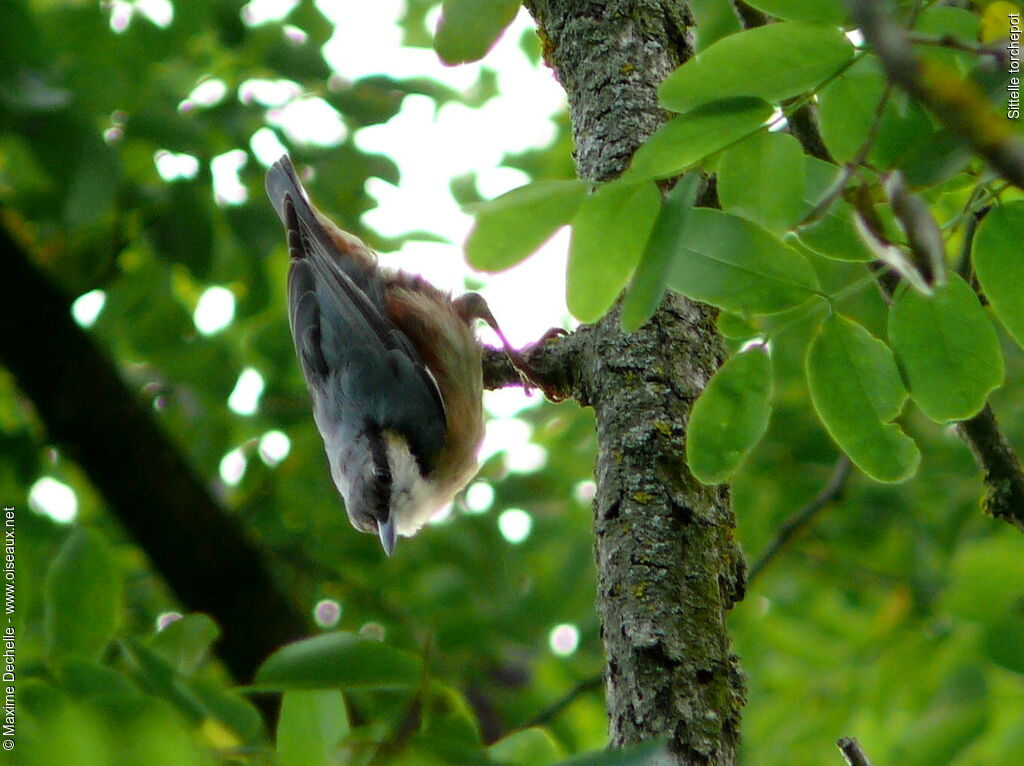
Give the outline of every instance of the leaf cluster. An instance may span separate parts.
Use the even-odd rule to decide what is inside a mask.
[[[592,683],[602,666],[587,506],[595,445],[591,417],[568,406],[530,408],[517,417],[545,459],[536,471],[515,471],[501,451],[488,460],[478,480],[494,500],[429,528],[385,568],[372,538],[353,534],[337,504],[291,349],[283,298],[285,262],[279,226],[262,200],[262,172],[249,140],[267,127],[314,174],[313,193],[344,225],[380,246],[388,242],[360,226],[368,178],[399,181],[394,163],[358,148],[357,130],[392,118],[410,92],[472,104],[491,89],[483,77],[473,98],[422,78],[337,79],[319,52],[333,29],[308,2],[282,20],[307,36],[301,44],[277,22],[252,27],[222,2],[179,3],[173,23],[161,28],[135,12],[125,31],[111,30],[111,10],[91,3],[0,4],[0,197],[4,224],[71,296],[100,288],[107,300],[92,333],[222,502],[269,553],[284,588],[311,613],[325,600],[341,607],[336,626],[268,658],[254,687],[240,687],[210,658],[219,626],[193,613],[155,632],[156,619],[177,607],[141,551],[112,523],[88,477],[48,439],[10,374],[0,374],[0,489],[18,508],[19,757],[26,763],[548,763],[605,745],[604,707]],[[947,427],[990,403],[1015,444],[1022,444],[1024,202],[931,113],[887,84],[876,56],[841,33],[850,26],[839,0],[759,0],[747,3],[781,21],[743,32],[728,1],[694,1],[701,53],[666,80],[661,98],[675,116],[639,151],[627,176],[598,188],[567,178],[568,119],[553,148],[507,159],[537,180],[481,207],[466,250],[473,265],[495,272],[521,261],[563,225],[573,226],[568,303],[581,320],[598,318],[625,288],[623,319],[632,328],[645,320],[668,288],[715,305],[732,353],[694,408],[687,447],[691,469],[703,481],[731,480],[741,540],[750,554],[768,548],[785,518],[819,490],[843,449],[863,473],[752,587],[730,622],[750,685],[744,763],[822,764],[839,734],[855,734],[881,763],[1011,763],[1024,748],[1016,704],[1022,693],[1021,541],[980,516],[977,468]],[[1006,76],[971,47],[1001,36],[998,13],[929,3],[907,23],[921,39],[959,41],[959,47],[919,43],[918,54],[937,60],[998,106]],[[442,35],[425,27],[431,2],[409,2],[402,31],[408,44],[434,45],[452,62],[482,56],[506,26],[516,5],[452,1],[442,6]],[[237,98],[254,78],[294,84],[299,97],[321,97],[337,110],[348,133],[338,146],[299,145],[268,121],[270,106]],[[930,272],[889,197],[896,171],[942,233],[945,280]],[[72,486],[79,502],[77,532],[27,509],[26,490],[42,474]],[[190,319],[203,290],[226,285],[236,297],[236,319],[219,334],[201,336]],[[248,162],[238,175],[249,201],[230,205],[215,199],[207,172],[214,158],[241,147]],[[255,415],[237,415],[224,405],[242,369],[259,369],[266,387]],[[813,157],[785,125],[809,103],[817,108],[826,154]],[[496,521],[504,509],[527,509],[534,528],[518,546],[503,539]],[[196,158],[203,172],[165,182],[153,161],[160,151]],[[580,649],[563,659],[547,648],[551,629],[562,622],[579,628]],[[271,430],[287,433],[292,451],[280,464],[261,458],[260,439]],[[199,84],[219,79],[229,95],[214,104],[181,108]],[[219,480],[220,460],[237,449],[248,466],[237,487]],[[256,713],[270,694],[283,693],[279,723],[270,731]],[[713,172],[721,209],[693,207],[704,177]],[[921,274],[925,289],[902,283],[888,297],[876,286],[903,272]],[[651,762],[646,752],[573,763]]]

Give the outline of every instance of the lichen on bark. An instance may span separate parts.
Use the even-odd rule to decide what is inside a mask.
[[[572,395],[595,410],[600,447],[596,463],[595,555],[598,571],[598,608],[606,657],[605,682],[611,744],[617,746],[666,735],[680,764],[735,764],[744,682],[725,627],[727,610],[743,595],[744,561],[733,536],[735,522],[727,486],[704,487],[689,474],[684,457],[686,426],[693,403],[725,356],[711,309],[670,292],[653,318],[635,333],[622,333],[616,308],[564,346],[573,351]],[[537,22],[546,60],[566,89],[574,132],[576,168],[581,179],[604,181],[623,173],[637,147],[669,117],[657,102],[657,88],[665,76],[693,54],[688,5],[670,0],[528,0],[525,4]]]

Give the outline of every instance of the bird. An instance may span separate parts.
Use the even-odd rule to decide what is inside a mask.
[[[266,191],[286,231],[290,261],[287,294],[290,327],[299,363],[311,398],[314,420],[323,439],[332,477],[352,525],[359,531],[376,534],[388,558],[393,554],[398,536],[411,537],[470,481],[478,470],[478,451],[484,435],[482,365],[482,346],[473,328],[477,319],[492,326],[517,370],[522,361],[500,329],[483,297],[473,292],[455,297],[416,275],[379,266],[376,254],[354,235],[339,228],[312,204],[287,153],[270,167],[266,176]]]

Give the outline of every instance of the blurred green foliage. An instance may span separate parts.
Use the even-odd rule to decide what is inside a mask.
[[[495,92],[485,73],[471,96],[425,79],[336,81],[319,52],[332,29],[311,3],[301,2],[285,20],[308,36],[295,44],[278,22],[248,27],[236,3],[210,0],[175,6],[173,23],[161,28],[136,11],[125,31],[112,30],[113,4],[10,1],[0,4],[0,213],[3,223],[71,297],[102,288],[107,300],[92,333],[202,476],[266,551],[283,585],[310,612],[325,598],[341,605],[338,631],[277,656],[266,671],[285,692],[278,731],[266,731],[252,702],[265,692],[235,688],[210,653],[218,627],[202,615],[189,615],[156,633],[156,619],[176,606],[140,551],[113,523],[87,477],[48,442],[37,416],[11,376],[0,369],[0,499],[17,507],[18,764],[547,763],[606,744],[601,685],[588,684],[602,669],[587,495],[596,445],[591,414],[570,404],[540,404],[521,413],[548,459],[535,473],[510,473],[499,453],[480,472],[495,497],[487,512],[457,510],[384,561],[375,540],[350,529],[329,478],[288,333],[284,299],[286,261],[279,225],[262,195],[263,169],[248,149],[251,136],[266,125],[266,107],[234,96],[252,78],[287,79],[338,108],[350,134],[339,147],[288,146],[296,161],[316,168],[311,190],[326,210],[372,244],[387,242],[358,223],[375,202],[364,190],[368,177],[399,181],[396,165],[356,147],[355,130],[390,119],[410,92],[473,104]],[[881,485],[855,473],[843,495],[766,570],[731,616],[731,632],[748,678],[743,763],[819,764],[839,760],[831,742],[852,734],[878,762],[969,765],[1013,762],[1024,749],[1024,543],[1017,532],[980,514],[980,472],[951,430],[909,409],[898,421],[923,452],[918,475],[901,485]],[[782,522],[825,484],[838,453],[808,404],[803,356],[821,317],[805,308],[767,319],[723,314],[721,324],[738,338],[784,326],[783,342],[773,344],[774,410],[767,432],[733,480],[740,539],[749,556],[767,548]],[[992,178],[924,115],[896,97],[871,155],[879,164],[900,162],[941,223],[951,222]],[[828,293],[863,278],[865,256],[839,200],[822,221],[801,231],[799,247]],[[821,93],[825,139],[838,157],[857,149],[849,131],[877,101],[877,68],[853,67]],[[1013,443],[1024,446],[1024,351],[1000,328],[1007,383],[990,398]],[[27,509],[27,489],[43,474],[71,485],[79,499],[76,531]],[[199,335],[190,320],[200,295],[210,285],[227,286],[237,300],[235,320],[219,334]],[[208,172],[212,158],[241,147],[249,160],[239,175],[250,201],[235,205],[215,201]],[[506,159],[538,181],[570,177],[568,119],[551,148]],[[879,338],[886,337],[886,306],[875,289],[862,289],[845,296],[841,310]],[[258,368],[267,386],[255,415],[235,415],[225,401],[245,367]],[[164,182],[153,161],[160,151],[192,155],[200,164],[195,178]],[[505,508],[524,508],[533,516],[533,531],[520,545],[504,540],[495,520]],[[430,46],[425,19],[435,2],[409,2],[403,29],[407,44]],[[259,460],[258,439],[272,429],[287,433],[292,451],[278,466]],[[212,77],[224,83],[228,95],[214,105],[180,108],[196,85]],[[548,647],[549,632],[561,622],[578,626],[579,649],[566,658]],[[239,447],[249,462],[237,488],[217,479],[222,456]],[[832,169],[808,159],[804,206],[820,200]],[[818,3],[753,3],[801,21]],[[284,684],[309,672],[330,677],[341,692]],[[769,219],[788,221],[799,200],[782,199]],[[753,204],[741,182],[733,187],[737,216]],[[925,19],[957,34],[964,16]],[[727,174],[752,159],[738,154],[724,163]],[[712,1],[698,4],[709,18],[722,18]],[[776,188],[802,191],[788,175]],[[578,687],[565,708],[548,708]]]

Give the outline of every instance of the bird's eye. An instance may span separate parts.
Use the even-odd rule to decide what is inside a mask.
[[[377,532],[377,522],[375,518],[371,516],[362,516],[353,520],[353,525],[357,527],[361,532],[376,534]]]

